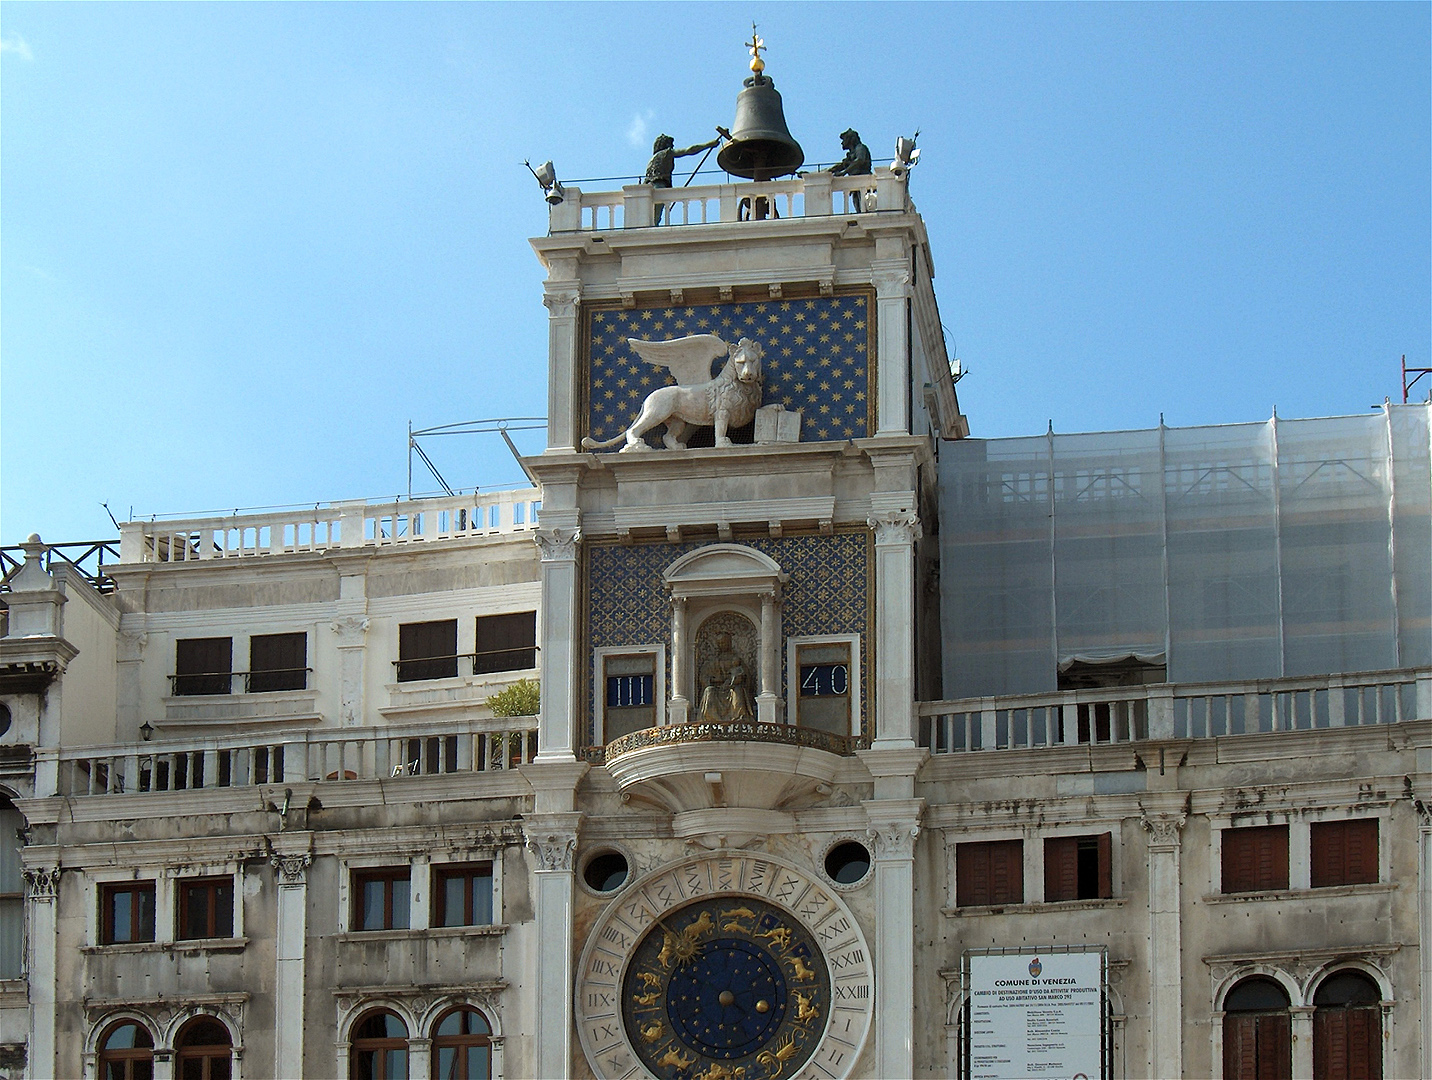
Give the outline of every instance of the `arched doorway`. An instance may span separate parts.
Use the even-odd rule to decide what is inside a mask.
[[[147,1028],[131,1019],[114,1023],[104,1034],[99,1043],[99,1080],[153,1080],[153,1039]]]
[[[350,1069],[350,1080],[408,1080],[408,1029],[400,1017],[388,1010],[375,1010],[365,1015],[353,1027],[351,1036]]]
[[[225,1025],[212,1017],[200,1016],[186,1024],[175,1041],[176,1057],[176,1080],[231,1080],[232,1045],[230,1035]]]
[[[1239,981],[1225,996],[1223,1031],[1224,1080],[1286,1080],[1292,1076],[1290,998],[1281,985],[1271,978],[1256,976]]]
[[[464,1006],[452,1010],[443,1015],[434,1026],[432,1042],[432,1076],[437,1080],[488,1080],[491,1076],[491,1028],[482,1014],[475,1009]]]
[[[1382,1080],[1381,992],[1376,983],[1365,974],[1352,970],[1343,970],[1330,975],[1319,984],[1314,994],[1313,1041],[1313,1073],[1315,1080]]]

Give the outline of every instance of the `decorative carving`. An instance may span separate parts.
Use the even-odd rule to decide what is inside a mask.
[[[921,538],[922,532],[917,514],[912,510],[882,510],[871,514],[866,521],[875,532],[876,545],[899,544],[912,544]]]
[[[577,547],[581,539],[581,528],[548,528],[536,531],[533,535],[539,549],[541,562],[575,561],[577,554]]]
[[[1140,819],[1141,826],[1150,833],[1150,848],[1177,848],[1179,841],[1179,834],[1187,819],[1186,813],[1181,812],[1177,814],[1143,814]]]
[[[125,630],[120,632],[118,639],[117,658],[119,662],[129,662],[141,660],[144,649],[148,641],[148,633],[144,631]]]
[[[59,866],[48,866],[46,867],[24,867],[22,872],[30,898],[40,900],[52,900],[56,898],[60,871]]]
[[[280,885],[298,886],[306,884],[306,870],[313,860],[311,854],[305,853],[278,854],[271,856],[270,862],[277,872]]]
[[[647,396],[637,418],[625,431],[604,442],[584,437],[581,444],[588,449],[608,448],[624,441],[622,452],[651,450],[643,435],[664,422],[667,429],[662,439],[667,449],[685,449],[689,432],[696,427],[715,426],[715,447],[732,447],[727,431],[751,422],[762,398],[762,346],[745,336],[731,346],[712,333],[659,342],[628,338],[628,343],[645,362],[670,369],[678,385],[660,387]],[[724,353],[730,357],[714,380],[709,375],[711,362]]]
[[[809,747],[848,757],[862,744],[860,739],[830,733],[819,729],[797,727],[785,724],[744,721],[684,724],[645,729],[620,737],[607,744],[603,761],[610,763],[623,754],[648,746],[711,741],[760,742]]]
[[[902,264],[897,268],[889,268],[874,270],[871,277],[879,298],[895,298],[908,296],[912,282],[912,275],[908,266]]]
[[[575,832],[532,831],[527,834],[526,845],[536,858],[539,871],[572,871],[577,837]]]
[[[338,638],[340,648],[362,646],[369,624],[369,618],[362,616],[345,616],[334,621],[330,627],[332,631]]]
[[[870,826],[866,834],[871,838],[877,860],[913,859],[914,843],[921,829],[917,822],[905,822],[881,822]]]

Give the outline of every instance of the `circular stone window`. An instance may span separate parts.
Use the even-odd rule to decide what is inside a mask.
[[[11,710],[4,703],[0,703],[0,735],[5,734],[11,726],[12,720]]]
[[[827,854],[825,860],[825,869],[830,878],[838,884],[853,885],[864,879],[870,871],[871,857],[869,850],[862,844],[854,841],[846,841],[836,845]]]
[[[625,856],[615,851],[607,851],[594,856],[587,862],[583,872],[583,879],[590,888],[597,892],[605,893],[614,891],[622,886],[629,876],[629,865]]]

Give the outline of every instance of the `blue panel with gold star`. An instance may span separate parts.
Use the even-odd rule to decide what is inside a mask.
[[[634,421],[647,394],[674,381],[669,371],[642,360],[628,344],[627,338],[663,341],[699,334],[715,334],[730,345],[747,336],[760,344],[763,349],[763,404],[803,410],[801,441],[833,441],[866,437],[874,433],[874,339],[869,292],[820,297],[646,308],[594,308],[587,311],[587,434],[598,442],[615,437]],[[659,428],[647,437],[657,447]],[[727,361],[720,359],[713,364],[713,375]]]

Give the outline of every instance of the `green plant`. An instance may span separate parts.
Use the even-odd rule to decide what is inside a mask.
[[[536,716],[540,707],[540,684],[537,680],[522,679],[500,692],[492,695],[487,699],[487,703],[495,717],[506,717]]]

